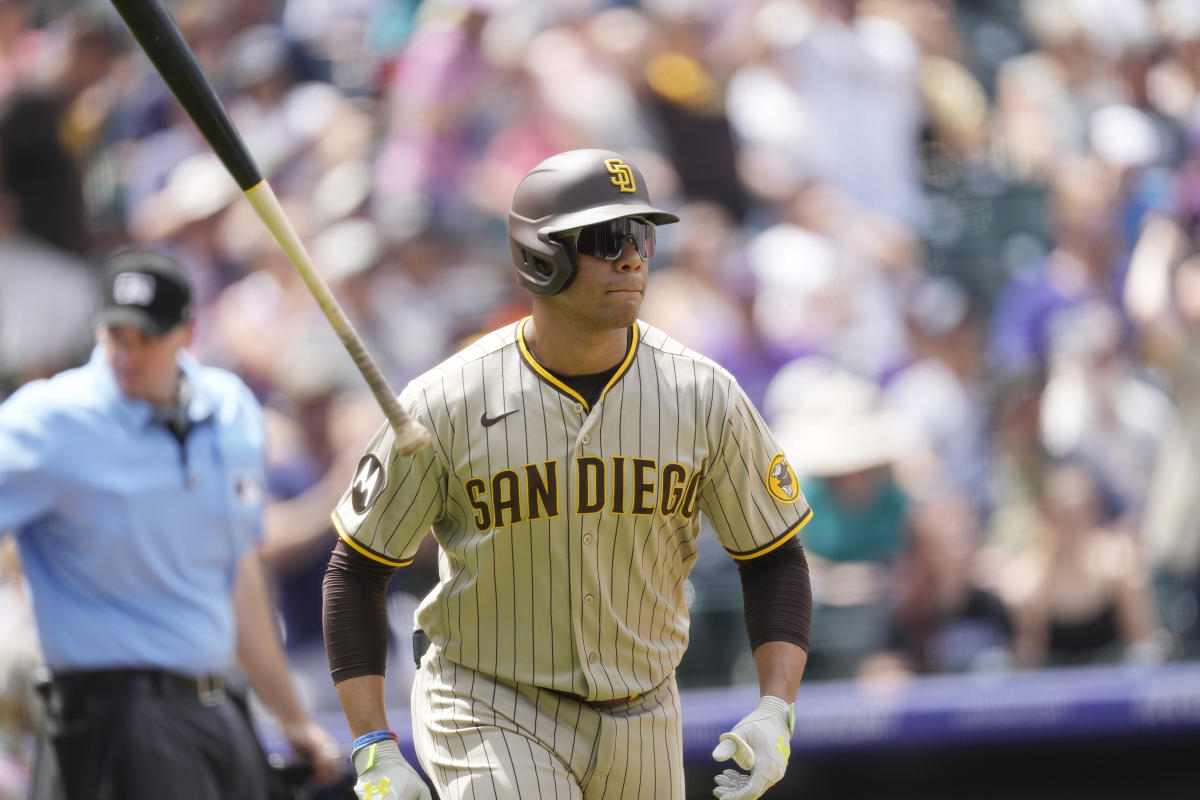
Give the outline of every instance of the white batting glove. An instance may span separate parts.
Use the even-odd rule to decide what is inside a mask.
[[[358,776],[354,789],[359,800],[431,800],[431,795],[426,784],[401,754],[395,741],[386,739],[362,747],[354,753],[353,760]]]
[[[717,785],[712,794],[719,800],[755,800],[784,776],[790,752],[790,742],[794,724],[794,707],[776,696],[763,696],[753,711],[734,726],[731,732],[722,734],[712,756],[718,763],[732,758],[749,775],[730,769],[725,770],[715,778]]]

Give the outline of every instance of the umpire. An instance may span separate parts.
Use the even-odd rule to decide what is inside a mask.
[[[260,407],[244,383],[226,371],[205,367],[184,351],[193,333],[189,285],[177,263],[157,253],[127,250],[106,263],[97,347],[86,365],[25,385],[0,406],[0,533],[14,531],[32,597],[41,648],[53,678],[47,691],[49,728],[69,800],[261,800],[266,794],[266,765],[248,720],[226,694],[226,675],[237,660],[295,749],[312,760],[319,779],[337,773],[338,746],[298,705],[277,634],[258,552],[264,496],[264,432]]]

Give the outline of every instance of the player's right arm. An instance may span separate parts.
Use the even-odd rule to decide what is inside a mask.
[[[390,729],[383,698],[385,693],[384,675],[364,675],[344,680],[336,685],[337,692],[347,718],[352,735],[356,738],[372,731]]]
[[[375,730],[388,729],[384,697],[384,675],[386,667],[388,635],[386,601],[387,586],[396,568],[378,563],[350,548],[345,541],[338,541],[327,568],[323,588],[323,622],[325,643],[332,676],[353,736],[358,737]]]
[[[407,457],[394,452],[392,426],[383,424],[359,462],[350,486],[331,514],[339,538],[326,570],[323,589],[323,617],[325,642],[333,681],[341,692],[343,682],[368,676],[382,677],[386,666],[388,626],[386,608],[386,588],[397,568],[410,564],[433,522],[440,518],[445,500],[446,471],[436,444]],[[366,707],[375,695],[360,681],[345,690],[353,705],[347,712],[352,729],[361,718],[377,721],[382,708],[374,712]],[[411,388],[400,398],[414,418],[431,429],[422,405],[413,402]]]
[[[339,538],[327,568],[323,589],[323,619],[326,648],[333,680],[355,741],[352,757],[359,778],[354,786],[359,799],[381,796],[384,790],[399,800],[424,800],[430,797],[427,786],[399,752],[396,736],[388,726],[384,693],[388,630],[385,589],[396,569],[410,563],[432,523],[440,517],[444,496],[445,472],[435,444],[408,458],[393,452],[391,425],[384,425],[359,463],[352,484],[331,515]],[[407,402],[409,413],[429,427],[420,410]]]
[[[352,734],[355,738],[352,757],[358,778],[354,787],[358,797],[365,799],[387,794],[401,800],[426,800],[430,796],[424,783],[400,753],[397,740],[388,723],[384,695],[384,676],[387,646],[386,587],[396,567],[381,564],[354,550],[343,540],[337,544],[328,566],[324,583],[324,622],[326,645],[332,676]]]

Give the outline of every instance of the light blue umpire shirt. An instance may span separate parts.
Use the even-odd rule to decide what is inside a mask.
[[[191,390],[188,412],[192,425],[183,447],[147,402],[127,400],[119,390],[100,346],[86,365],[23,386],[0,406],[0,533],[14,530],[31,593],[41,645],[48,665],[56,671],[120,667],[150,667],[195,674],[225,670],[234,663],[236,634],[231,594],[238,561],[260,536],[265,482],[264,432],[261,407],[242,381],[227,371],[203,366],[186,352],[178,358]]]

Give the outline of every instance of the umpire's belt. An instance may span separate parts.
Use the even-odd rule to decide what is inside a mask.
[[[68,700],[96,693],[112,695],[127,694],[147,694],[164,697],[173,696],[196,700],[205,705],[214,705],[226,699],[226,685],[224,676],[217,674],[191,676],[163,670],[147,669],[108,669],[102,670],[56,673],[51,679],[47,688]]]

